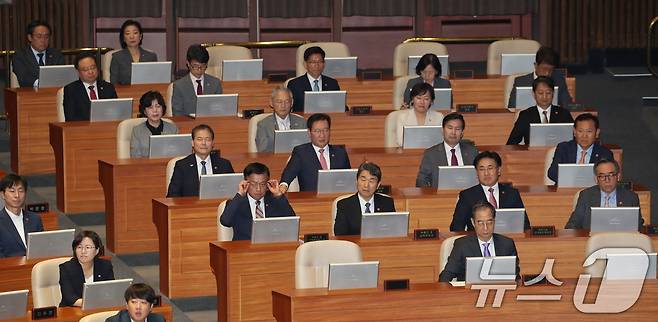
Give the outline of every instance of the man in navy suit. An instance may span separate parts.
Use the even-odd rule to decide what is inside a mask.
[[[607,148],[596,142],[600,133],[598,118],[592,114],[589,113],[579,114],[574,123],[573,135],[575,139],[570,141],[562,142],[557,145],[551,165],[548,171],[548,177],[556,183],[558,180],[558,164],[564,164],[571,163],[584,164],[595,163],[601,159],[614,160],[613,153]]]
[[[307,126],[311,142],[297,146],[293,149],[291,157],[283,171],[281,179],[280,189],[285,193],[293,180],[297,178],[299,183],[300,191],[316,191],[318,180],[318,170],[335,169],[351,169],[350,162],[344,146],[329,145],[330,135],[331,118],[326,114],[322,113],[318,113],[310,116],[307,121]]]
[[[94,54],[89,52],[82,52],[77,57],[74,65],[78,72],[79,76],[79,80],[72,82],[64,87],[63,103],[65,116],[65,121],[79,121],[90,120],[91,100],[117,98],[117,94],[113,85],[98,78],[98,70]]]
[[[218,151],[213,151],[214,137],[214,132],[211,127],[205,124],[196,125],[192,130],[192,145],[193,153],[186,157],[177,161],[174,167],[174,171],[168,187],[167,197],[199,196],[199,178],[201,175],[212,174],[233,173],[234,171],[231,163],[228,159],[221,158]]]
[[[30,232],[39,232],[44,230],[41,219],[38,215],[27,211],[23,210],[26,198],[27,185],[27,181],[18,175],[12,174],[7,174],[0,182],[0,190],[5,206],[0,212],[0,257],[25,256],[27,243],[27,237]]]
[[[529,143],[530,128],[530,123],[540,123],[544,124],[551,123],[573,123],[573,119],[570,112],[560,106],[552,105],[554,90],[554,82],[550,77],[539,76],[534,80],[532,85],[533,93],[537,106],[529,107],[520,112],[507,141],[507,145],[519,144],[523,140],[526,145]]]
[[[359,235],[361,232],[362,213],[395,212],[395,206],[392,198],[383,194],[376,193],[381,181],[382,172],[379,166],[370,162],[364,162],[358,168],[356,181],[357,193],[347,198],[338,201],[334,229],[335,235]]]
[[[13,71],[17,78],[20,87],[38,87],[39,70],[40,66],[64,65],[64,58],[62,54],[59,50],[49,47],[49,40],[52,35],[51,28],[47,22],[35,20],[27,24],[26,33],[29,44],[27,47],[19,49],[12,56],[12,65]]]
[[[445,267],[439,277],[439,282],[449,282],[454,278],[460,281],[465,281],[466,258],[469,257],[517,256],[516,274],[518,279],[520,270],[519,261],[514,241],[510,238],[493,232],[495,224],[495,208],[489,203],[483,200],[476,203],[472,208],[470,221],[471,225],[475,227],[475,234],[465,236],[454,241],[454,244]]]
[[[121,310],[115,315],[105,320],[107,322],[165,322],[164,316],[152,312],[153,307],[156,300],[156,294],[152,287],[143,283],[136,283],[129,286],[124,293],[124,298],[126,302],[126,309]]]
[[[502,164],[501,158],[496,152],[484,151],[477,155],[474,161],[479,183],[476,185],[460,192],[458,200],[450,227],[451,231],[473,230],[474,227],[470,219],[472,214],[472,209],[475,204],[481,201],[487,201],[496,208],[525,208],[522,200],[519,191],[510,185],[500,184],[498,180],[501,174]],[[525,217],[525,229],[529,229],[530,225],[528,217],[526,212]]]
[[[304,91],[333,91],[340,90],[338,82],[332,78],[322,74],[325,66],[325,53],[323,49],[317,46],[313,46],[306,49],[304,53],[304,63],[307,73],[289,81],[287,87],[293,92],[293,103],[292,112],[304,113]]]
[[[268,167],[261,163],[255,162],[247,165],[243,171],[244,180],[239,183],[237,194],[229,201],[220,217],[220,221],[222,225],[233,228],[233,240],[250,240],[253,220],[259,218],[264,218],[294,216],[295,213],[284,194],[278,188],[279,184],[277,179],[270,179],[270,173]]]
[[[532,86],[533,80],[540,76],[550,77],[558,88],[558,104],[563,107],[572,102],[572,99],[570,95],[566,84],[565,75],[555,71],[555,67],[559,65],[559,58],[556,52],[549,47],[543,46],[537,51],[534,66],[534,72],[521,76],[515,78],[508,102],[508,108],[516,108],[516,88],[523,86]],[[528,106],[523,106],[519,108],[525,108]]]

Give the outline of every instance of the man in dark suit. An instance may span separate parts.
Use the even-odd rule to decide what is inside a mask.
[[[196,126],[192,130],[192,145],[193,153],[186,157],[176,162],[172,176],[168,188],[167,197],[174,197],[195,196],[199,196],[199,178],[201,175],[212,174],[233,173],[234,171],[231,163],[228,159],[221,158],[218,151],[213,151],[214,137],[214,131],[207,124],[201,124]]]
[[[370,162],[364,162],[359,166],[356,179],[357,193],[347,198],[338,201],[335,221],[334,226],[334,232],[336,236],[341,235],[359,235],[361,232],[361,226],[362,214],[366,213],[395,212],[395,206],[392,198],[383,194],[376,193],[381,181],[382,172],[379,166]]]
[[[0,182],[0,190],[4,203],[4,207],[0,212],[0,258],[5,257],[22,256],[26,255],[27,238],[29,233],[34,232],[39,232],[44,230],[41,219],[38,215],[27,211],[23,210],[26,198],[27,186],[27,181],[23,178],[14,174],[7,174]]]
[[[292,112],[304,113],[304,91],[333,91],[340,90],[338,82],[332,78],[322,74],[325,66],[325,53],[323,49],[317,46],[313,46],[306,49],[304,53],[304,63],[307,73],[289,81],[287,87],[293,92],[293,105]]]
[[[291,182],[296,178],[298,179],[300,191],[316,191],[318,180],[318,170],[335,169],[347,169],[351,168],[349,158],[345,149],[343,146],[329,145],[330,135],[331,118],[326,114],[322,113],[318,113],[310,116],[307,121],[307,126],[311,142],[297,146],[292,151],[291,157],[283,171],[281,179],[280,189],[285,193],[288,189]]]
[[[634,192],[617,185],[619,172],[619,164],[614,160],[601,159],[597,161],[594,167],[594,174],[597,185],[585,189],[580,192],[575,209],[570,216],[564,229],[590,229],[591,219],[591,207],[640,207],[639,196]],[[640,212],[638,220],[638,229],[644,222]]]
[[[16,75],[20,87],[38,87],[39,66],[64,65],[64,58],[62,54],[59,50],[53,48],[49,48],[49,40],[52,35],[51,27],[43,21],[34,20],[27,25],[26,33],[29,44],[26,48],[17,49],[12,58],[12,65],[13,71]]]
[[[416,180],[416,187],[438,187],[438,166],[455,166],[472,165],[474,159],[478,152],[476,147],[468,141],[462,141],[465,125],[465,121],[462,115],[458,113],[450,113],[443,118],[442,123],[442,128],[444,141],[425,150],[420,165]]]
[[[291,109],[293,100],[291,91],[287,87],[281,86],[276,86],[273,90],[270,100],[270,106],[274,112],[258,122],[255,140],[258,152],[274,152],[274,142],[275,130],[306,129],[306,122],[303,117],[291,113]]]
[[[491,204],[486,201],[478,201],[472,208],[470,221],[471,225],[475,227],[475,234],[468,235],[455,240],[453,247],[445,267],[439,277],[439,282],[449,282],[455,278],[460,281],[464,281],[466,272],[466,257],[473,257],[517,256],[516,274],[518,279],[520,269],[518,256],[514,241],[510,238],[493,232],[495,224],[495,209]]]
[[[519,144],[523,140],[526,146],[529,142],[530,123],[540,123],[544,124],[551,123],[573,123],[573,119],[570,112],[559,106],[552,105],[554,90],[554,83],[552,79],[548,77],[540,76],[535,79],[532,85],[534,97],[537,105],[526,109],[520,112],[507,141],[507,145]]]
[[[555,67],[559,65],[559,56],[549,47],[542,46],[537,52],[534,66],[534,72],[521,76],[515,78],[508,102],[508,108],[516,108],[516,88],[531,86],[533,82],[537,77],[542,76],[549,77],[553,79],[555,86],[558,86],[558,104],[563,107],[572,102],[572,100],[566,84],[565,77],[561,72],[554,71]],[[525,108],[528,106],[522,106],[518,108]]]
[[[582,113],[575,119],[573,134],[575,139],[568,141],[559,143],[556,148],[552,162],[547,174],[550,179],[557,183],[558,179],[558,164],[567,164],[571,163],[584,164],[595,163],[601,159],[614,160],[613,152],[601,145],[597,141],[600,133],[598,117],[590,113]]]
[[[143,283],[136,283],[127,288],[124,294],[124,298],[126,301],[126,309],[120,311],[115,315],[105,320],[107,322],[165,322],[165,318],[160,315],[155,313],[151,313],[154,304],[156,300],[156,294],[152,287]]]
[[[458,200],[450,227],[451,231],[473,230],[474,228],[470,219],[473,205],[481,201],[487,201],[496,208],[525,208],[518,190],[507,184],[500,184],[498,180],[501,174],[502,166],[502,161],[500,157],[496,152],[484,151],[477,155],[474,161],[479,183],[476,185],[460,192]],[[528,217],[526,212],[525,217],[525,229],[529,229],[530,225]]]
[[[117,94],[113,85],[98,78],[98,71],[95,57],[93,53],[89,52],[82,52],[76,57],[75,66],[79,75],[79,80],[72,82],[64,87],[63,103],[65,116],[66,121],[86,121],[90,120],[91,100],[117,98]]]
[[[284,194],[278,188],[279,184],[277,179],[270,179],[270,173],[268,167],[261,163],[248,163],[243,172],[244,180],[239,183],[238,191],[232,200],[228,201],[223,213],[220,215],[220,221],[222,225],[233,228],[233,240],[251,240],[252,224],[254,219],[263,218],[294,216],[295,213]]]
[[[196,99],[197,95],[214,94],[222,94],[222,88],[221,81],[215,77],[205,73],[209,59],[209,54],[206,48],[198,44],[193,44],[188,49],[186,58],[189,71],[188,75],[179,79],[173,83],[172,103],[172,112],[174,116],[181,115],[188,115],[196,112]]]

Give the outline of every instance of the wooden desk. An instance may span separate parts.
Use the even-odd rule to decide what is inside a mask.
[[[4,320],[2,321],[11,322],[36,321],[61,322],[77,322],[84,317],[96,313],[108,311],[116,311],[125,309],[125,306],[121,307],[99,309],[82,311],[81,308],[71,307],[61,307],[57,308],[57,317],[52,319],[38,320],[34,320],[31,318],[32,312],[28,310],[28,317],[23,319]],[[152,312],[162,315],[166,321],[173,321],[172,307],[168,304],[163,304],[162,306],[153,308]]]
[[[271,290],[294,288],[294,260],[297,244],[292,243],[263,245],[252,245],[248,240],[235,242],[210,242],[210,263],[217,282],[218,321],[275,321],[270,310],[272,303]],[[413,283],[428,283],[437,281],[439,273],[439,258],[441,241],[450,235],[442,235],[442,240],[426,241],[417,241],[401,238],[361,240],[355,237],[344,238],[360,244],[364,260],[380,260],[380,283],[387,279],[408,278]],[[585,231],[561,230],[555,238],[535,238],[518,236],[514,238],[519,256],[521,270],[521,274],[540,274],[546,258],[556,258],[553,270],[554,276],[559,279],[575,278],[581,273],[588,233]],[[658,246],[658,238],[652,238],[654,247]],[[475,299],[464,302],[473,305]],[[441,301],[433,303],[445,303]]]
[[[565,320],[598,322],[603,321],[642,321],[658,313],[655,303],[658,298],[658,283],[655,279],[645,281],[639,300],[627,311],[617,314],[588,314],[578,311],[573,302],[577,279],[568,279],[562,286],[542,285],[527,287],[519,286],[514,290],[506,291],[500,308],[491,307],[495,291],[489,291],[486,305],[482,308],[475,307],[480,291],[463,288],[452,287],[447,283],[431,283],[411,284],[409,290],[393,291],[385,291],[381,288],[375,289],[328,291],[324,289],[287,289],[272,291],[273,314],[278,322],[311,321],[405,321],[490,321],[494,319],[500,321],[553,321],[560,322]],[[561,294],[560,301],[517,301],[516,295],[539,295],[552,294]],[[623,298],[626,282],[620,282],[611,288],[619,298]],[[596,297],[598,287],[589,287],[585,299],[592,299]],[[592,281],[591,284],[600,283]]]
[[[217,207],[222,200],[201,200],[191,197],[185,198],[165,198],[153,200],[153,221],[158,230],[160,259],[160,287],[163,294],[172,297],[206,296],[215,293],[213,285],[207,283],[211,273],[203,261],[208,256],[203,247],[206,243],[217,239]],[[416,228],[436,228],[447,233],[452,218],[458,191],[436,191],[429,189],[405,188],[393,191],[392,195],[398,211],[410,211],[410,233]],[[561,229],[566,223],[572,208],[573,196],[577,189],[563,189],[557,190],[544,186],[519,186],[532,225],[553,225]],[[301,193],[289,193],[289,200],[296,213],[301,217],[301,234],[322,232],[333,233],[332,202],[338,194],[315,195],[308,192]],[[638,191],[646,223],[648,222],[650,207],[650,192],[646,190]]]
[[[44,230],[48,231],[49,230],[58,230],[59,228],[58,217],[57,213],[56,213],[52,211],[48,211],[48,212],[41,213],[37,213],[41,218],[43,226],[44,226]]]

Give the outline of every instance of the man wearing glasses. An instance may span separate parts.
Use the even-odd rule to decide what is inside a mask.
[[[63,105],[66,122],[73,121],[90,121],[91,101],[102,99],[108,99],[117,98],[117,94],[113,85],[98,78],[99,74],[95,56],[93,52],[83,52],[77,55],[74,66],[78,72],[79,80],[74,81],[64,87],[63,92]]]
[[[188,47],[186,58],[189,71],[188,76],[183,77],[173,83],[172,106],[172,111],[173,115],[188,115],[196,112],[196,96],[207,94],[222,94],[222,88],[220,80],[217,78],[205,73],[209,59],[209,54],[206,48],[197,43]]]
[[[292,112],[304,113],[304,94],[307,90],[316,92],[323,91],[333,91],[340,90],[338,82],[332,78],[322,74],[325,66],[325,53],[323,49],[317,46],[313,46],[306,49],[303,56],[304,60],[304,66],[307,71],[304,75],[300,76],[289,81],[287,87],[293,92],[293,101]]]
[[[64,65],[64,59],[62,53],[58,50],[53,48],[49,48],[49,40],[52,34],[51,28],[46,22],[35,20],[27,24],[26,33],[29,44],[27,47],[18,49],[12,57],[13,72],[16,74],[20,87],[38,87],[39,66]]]
[[[279,183],[277,179],[270,179],[270,173],[268,167],[261,163],[255,162],[247,165],[243,171],[244,180],[239,183],[238,191],[232,200],[228,201],[226,206],[220,217],[220,221],[222,225],[233,228],[233,240],[251,240],[252,224],[254,219],[264,218],[294,216],[295,213],[284,194],[278,189]]]
[[[566,229],[590,229],[591,217],[591,207],[640,207],[638,195],[634,192],[617,185],[619,172],[619,166],[618,162],[613,160],[601,159],[595,163],[594,169],[594,173],[597,185],[585,189],[580,192],[576,207],[565,226]],[[640,226],[644,223],[640,211],[638,221]]]

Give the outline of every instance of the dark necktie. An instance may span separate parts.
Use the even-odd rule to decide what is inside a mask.
[[[93,85],[91,85],[88,87],[89,91],[89,95],[91,100],[97,100],[97,96]]]
[[[202,167],[201,170],[201,175],[205,175],[207,174],[206,165],[206,161],[202,161],[200,162]]]
[[[314,80],[313,82],[314,82],[313,90],[314,92],[318,92],[320,91],[318,83],[318,80]]]
[[[203,89],[202,85],[201,80],[196,80],[197,84],[197,88],[196,91],[197,95],[203,95]]]
[[[371,212],[370,208],[369,208],[371,204],[368,202],[366,202],[365,205],[365,212],[363,213],[371,213]]]
[[[455,149],[454,148],[450,149],[450,150],[452,154],[451,159],[451,166],[458,166],[458,160],[455,153]]]
[[[497,209],[498,207],[498,205],[495,197],[493,193],[494,191],[493,187],[488,189],[489,195],[489,202],[493,207]]]
[[[542,111],[542,123],[545,124],[549,123],[547,115],[547,111]]]
[[[41,66],[45,66],[44,59],[43,61],[44,53],[37,53],[38,58],[39,56],[38,65]]]

